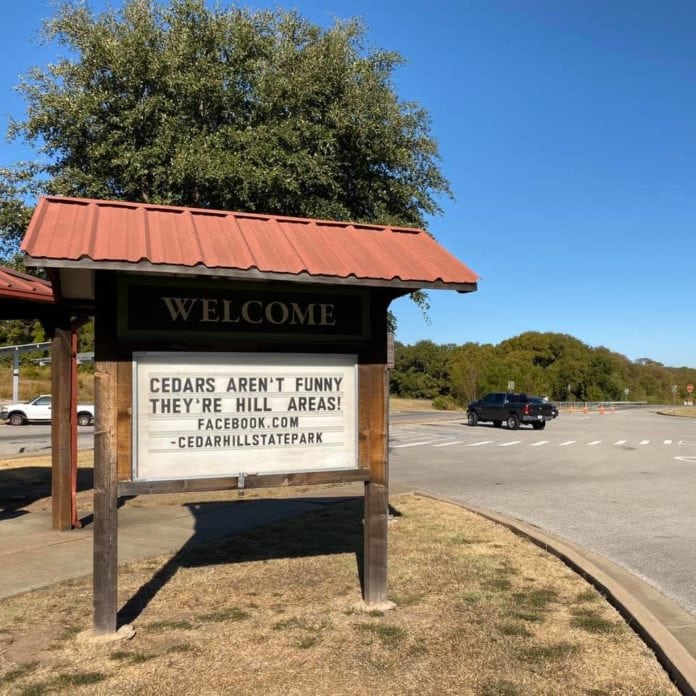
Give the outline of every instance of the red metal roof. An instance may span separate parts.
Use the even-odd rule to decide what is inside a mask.
[[[42,303],[46,303],[50,304],[54,302],[53,290],[50,283],[32,276],[4,267],[0,267],[0,299],[5,300],[25,300]]]
[[[218,272],[222,275],[265,275],[306,282],[334,278],[349,283],[384,285],[390,282],[407,287],[447,287],[459,290],[475,290],[478,276],[448,252],[423,230],[415,229],[144,204],[57,197],[40,199],[21,248],[35,265],[61,267],[124,268],[124,264],[145,267],[150,272]]]

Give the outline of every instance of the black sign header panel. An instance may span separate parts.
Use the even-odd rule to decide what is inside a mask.
[[[369,339],[369,293],[363,289],[280,284],[274,285],[191,279],[120,276],[118,288],[118,338],[136,340],[220,340],[230,336],[279,340],[290,338],[313,341],[363,341]]]

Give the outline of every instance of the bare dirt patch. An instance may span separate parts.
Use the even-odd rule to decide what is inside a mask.
[[[652,696],[678,694],[651,653],[600,595],[559,561],[501,527],[448,503],[409,495],[392,498],[394,520],[390,525],[390,598],[397,606],[389,612],[357,613],[362,547],[362,504],[346,502],[219,542],[119,568],[121,620],[134,624],[137,634],[131,641],[107,645],[84,645],[74,637],[91,625],[91,579],[67,582],[0,601],[0,693],[22,695],[52,693],[224,694],[457,694],[481,696],[528,694],[623,694]]]

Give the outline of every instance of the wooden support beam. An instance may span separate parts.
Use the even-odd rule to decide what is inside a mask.
[[[93,562],[93,603],[94,607],[93,630],[96,635],[113,634],[117,628],[117,574],[118,568],[117,549],[118,543],[116,421],[116,385],[117,363],[109,359],[109,355],[100,354],[97,347],[94,378],[95,388],[94,508]]]
[[[51,349],[52,371],[52,410],[51,433],[52,463],[52,528],[57,531],[65,531],[71,529],[72,516],[70,426],[71,384],[71,334],[69,322],[59,324],[54,328]]]
[[[385,365],[359,365],[359,456],[360,466],[370,468],[371,480],[365,484],[364,536],[364,569],[363,598],[368,606],[378,605],[387,601],[388,481],[387,370]]]

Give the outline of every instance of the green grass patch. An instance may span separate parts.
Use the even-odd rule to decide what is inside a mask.
[[[516,593],[512,596],[514,600],[520,608],[546,610],[550,605],[558,600],[558,594],[555,590],[546,588],[537,589]]]
[[[296,646],[301,649],[308,649],[314,646],[319,643],[320,638],[318,633],[302,637],[296,642]]]
[[[511,617],[517,619],[531,623],[543,623],[546,619],[546,614],[542,611],[518,611],[512,613]]]
[[[523,692],[513,683],[507,680],[493,680],[484,684],[479,693],[482,696],[517,696]]]
[[[531,637],[531,634],[524,624],[511,622],[500,624],[496,627],[500,635],[518,637]]]
[[[556,643],[543,645],[535,645],[522,648],[519,652],[520,656],[526,661],[538,664],[549,661],[554,661],[566,658],[576,654],[579,650],[578,646],[564,641]]]
[[[396,593],[389,595],[389,599],[394,602],[397,606],[406,607],[418,605],[425,599],[425,593]]]
[[[572,611],[573,615],[570,622],[571,628],[578,628],[593,634],[602,634],[623,632],[623,625],[607,619],[592,611],[584,611],[580,612]]]
[[[126,651],[121,650],[117,651],[114,651],[108,655],[110,659],[133,665],[141,664],[157,657],[158,655],[154,653],[148,653],[137,651]]]
[[[159,620],[146,625],[144,628],[150,632],[157,633],[164,632],[168,630],[188,630],[192,629],[191,623],[187,620]]]
[[[601,599],[601,595],[593,589],[587,589],[577,594],[572,603],[577,603],[596,602]]]
[[[366,633],[370,633],[376,636],[385,647],[394,647],[400,644],[408,635],[406,630],[398,626],[387,624],[376,623],[372,624],[366,623],[356,624],[356,629]]]
[[[79,672],[75,673],[63,673],[58,675],[51,683],[60,688],[86,686],[99,683],[107,679],[109,676],[99,672]]]
[[[480,542],[476,539],[473,539],[465,535],[461,534],[450,536],[447,540],[450,544],[459,546],[462,545],[468,545],[478,543]]]
[[[464,603],[470,605],[474,605],[479,604],[482,600],[484,596],[482,592],[478,591],[467,591],[461,595],[461,598]]]
[[[37,661],[32,661],[19,664],[17,667],[5,673],[0,679],[0,684],[10,684],[33,672],[39,664]]]
[[[482,583],[482,588],[488,590],[499,592],[505,592],[510,590],[512,586],[510,580],[504,577],[498,577],[487,580]]]
[[[299,629],[303,629],[307,628],[307,624],[302,620],[297,617],[293,617],[280,621],[276,623],[271,628],[276,631]]]
[[[196,619],[200,621],[209,622],[224,622],[228,621],[232,622],[237,621],[241,621],[250,618],[250,614],[237,607],[229,607],[218,611],[197,616]]]
[[[177,643],[166,648],[165,653],[170,654],[177,653],[181,654],[192,653],[198,653],[199,651],[197,647],[193,645],[186,643]]]

